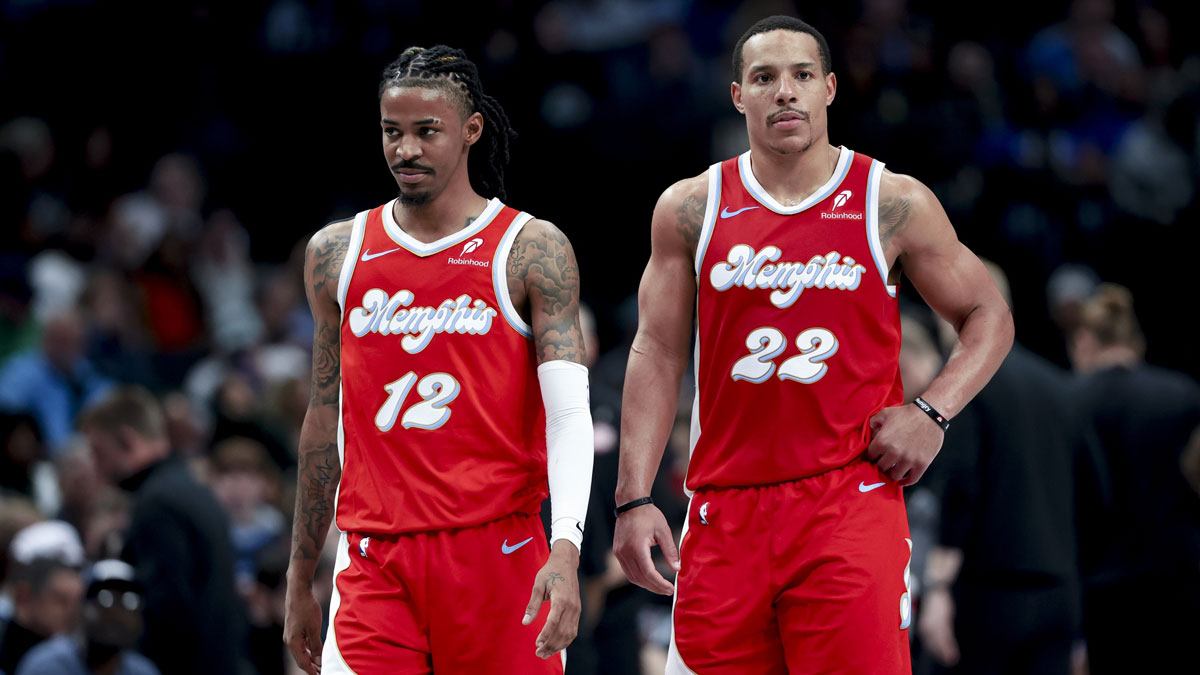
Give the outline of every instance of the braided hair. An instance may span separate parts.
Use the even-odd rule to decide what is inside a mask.
[[[485,195],[496,194],[502,199],[506,198],[504,187],[504,171],[510,160],[510,143],[517,137],[504,110],[496,100],[484,93],[476,65],[468,59],[463,51],[442,45],[436,45],[427,49],[415,46],[408,48],[384,70],[379,89],[380,100],[387,90],[394,87],[421,87],[441,90],[451,94],[464,116],[479,112],[484,120],[483,140],[487,145],[486,165],[471,156],[469,160],[477,165],[470,172],[472,182],[478,181],[477,191]]]

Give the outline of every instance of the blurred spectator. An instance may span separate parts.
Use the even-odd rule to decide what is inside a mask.
[[[110,381],[98,373],[84,354],[85,329],[77,312],[56,315],[45,326],[40,349],[27,351],[13,356],[0,369],[0,409],[16,412],[29,412],[37,420],[51,456],[57,455],[72,432],[74,419],[81,409],[111,388]]]
[[[0,412],[0,492],[8,492],[33,497],[34,489],[33,479],[34,463],[44,457],[42,437],[37,420],[27,413],[12,413]]]
[[[75,530],[59,520],[32,524],[16,534],[9,549],[10,561],[7,577],[13,600],[13,614],[11,620],[0,626],[0,671],[12,673],[28,651],[51,636],[66,634],[77,625],[84,588],[80,572],[83,561],[83,549]]]
[[[231,211],[223,209],[214,213],[209,219],[200,238],[198,249],[190,261],[193,279],[204,305],[206,324],[210,327],[212,346],[218,353],[227,353],[252,346],[262,339],[263,323],[254,304],[254,270],[249,257],[249,242],[247,232]]]
[[[291,660],[283,642],[286,590],[286,573],[290,552],[290,538],[282,537],[260,551],[256,559],[252,581],[247,589],[245,598],[250,626],[248,642],[251,661],[258,675],[284,675],[287,665]]]
[[[224,508],[231,521],[232,539],[236,558],[235,571],[239,587],[248,586],[253,580],[257,555],[284,531],[285,523],[283,515],[275,505],[279,498],[281,478],[279,468],[274,464],[261,444],[248,438],[234,437],[222,441],[213,447],[212,460],[213,476],[211,486],[217,500]]]
[[[157,378],[153,371],[150,340],[146,332],[135,290],[119,272],[101,267],[92,273],[83,296],[83,305],[89,318],[89,334],[87,338],[87,355],[98,371],[108,377],[149,387],[157,386]]]
[[[1076,395],[1081,409],[1096,430],[1107,466],[1111,507],[1082,514],[1080,533],[1086,573],[1084,625],[1092,674],[1147,672],[1180,672],[1194,662],[1194,639],[1200,632],[1200,612],[1180,609],[1200,607],[1200,497],[1190,488],[1181,469],[1181,458],[1191,436],[1200,424],[1200,386],[1190,377],[1144,363],[1145,343],[1128,288],[1104,283],[1083,307],[1080,324],[1071,338],[1071,359],[1081,377]]]
[[[1071,408],[1071,387],[1067,373],[1015,343],[994,377],[950,425],[938,462],[942,463],[940,535],[925,568],[917,624],[923,650],[951,673],[1068,673],[1073,647],[1080,633],[1081,593],[1075,532],[1077,475],[1090,477],[1084,493],[1093,494],[1096,458],[1091,434]],[[1010,303],[1007,279],[997,266],[987,263],[993,278]]]
[[[11,589],[6,583],[11,558],[7,553],[10,549],[11,542],[17,533],[29,526],[45,519],[29,499],[22,496],[5,496],[0,492],[0,623],[12,617],[12,602]]]
[[[135,579],[133,567],[119,560],[100,560],[91,566],[82,616],[83,631],[81,636],[60,635],[48,640],[31,650],[20,663],[14,675],[158,675],[159,671],[148,659],[132,650],[143,631],[143,590]]]
[[[27,258],[21,254],[13,251],[0,250],[0,362],[7,359],[11,354],[32,348],[37,344],[38,334],[38,327],[31,311],[32,290],[27,279]]]
[[[146,629],[141,651],[165,673],[236,673],[242,661],[243,619],[234,589],[234,560],[228,520],[209,490],[196,482],[183,463],[171,457],[164,415],[156,399],[140,388],[121,387],[84,411],[80,424],[95,455],[99,471],[133,495],[131,521],[122,558],[133,565],[146,591],[145,604]]]
[[[195,242],[204,226],[200,212],[207,190],[199,165],[195,160],[182,154],[169,154],[162,157],[154,164],[147,189],[120,197],[113,206],[112,226],[105,244],[107,257],[115,261],[122,269],[133,270],[145,265],[167,237],[172,235],[182,242]]]

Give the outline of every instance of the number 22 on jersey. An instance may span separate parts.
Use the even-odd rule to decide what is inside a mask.
[[[819,381],[828,371],[828,367],[824,362],[838,351],[838,340],[829,330],[822,328],[810,328],[800,333],[794,342],[801,353],[786,360],[778,367],[778,377],[782,380],[792,380],[802,383],[809,384]],[[750,332],[745,342],[750,354],[739,359],[731,369],[731,377],[735,380],[744,380],[755,384],[764,382],[777,372],[774,359],[786,349],[786,338],[782,332],[773,327],[761,327]]]
[[[417,381],[417,374],[411,371],[383,387],[389,395],[377,412],[374,422],[379,431],[387,432],[394,426],[400,410],[414,384],[422,400],[407,409],[401,418],[402,428],[437,429],[444,425],[451,415],[451,410],[446,406],[456,398],[460,392],[461,388],[457,380],[448,373],[440,372],[429,374]]]

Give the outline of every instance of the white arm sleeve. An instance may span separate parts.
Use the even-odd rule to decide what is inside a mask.
[[[551,506],[551,547],[557,539],[566,539],[581,549],[584,522],[589,498],[594,455],[594,440],[589,399],[588,371],[585,366],[565,360],[556,360],[543,363],[537,369],[546,416],[548,477]]]

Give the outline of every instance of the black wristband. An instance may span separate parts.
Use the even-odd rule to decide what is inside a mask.
[[[944,433],[949,427],[949,421],[932,407],[930,404],[918,396],[912,403],[923,411],[941,427]]]
[[[649,504],[653,504],[653,500],[648,496],[633,500],[619,506],[614,509],[614,515],[615,517],[627,511],[640,506]]]

